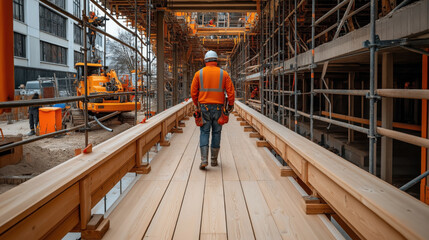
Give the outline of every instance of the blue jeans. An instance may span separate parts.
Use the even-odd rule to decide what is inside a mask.
[[[200,147],[209,146],[210,129],[212,133],[211,148],[220,148],[221,133],[222,127],[218,122],[218,120],[221,115],[221,111],[222,105],[216,104],[201,104],[201,111],[204,124],[200,128]]]

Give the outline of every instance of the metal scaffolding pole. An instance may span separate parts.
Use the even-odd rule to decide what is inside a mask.
[[[260,1],[260,3],[261,15],[259,19],[260,23],[260,49],[259,54],[260,74],[260,79],[259,83],[260,87],[259,86],[260,92],[261,108],[261,112],[263,115],[265,110],[264,103],[264,55],[264,36],[263,17],[264,17],[263,10],[263,1]]]
[[[88,92],[87,79],[87,70],[88,72],[87,63],[88,63],[87,56],[88,58],[87,51],[87,41],[88,43],[87,36],[87,14],[86,16],[87,10],[87,1],[85,0],[83,2],[83,7],[82,18],[84,45],[84,89],[85,87],[83,104],[84,106],[84,113],[85,133],[85,143],[84,147],[88,146],[88,127],[89,129],[88,122],[88,104],[87,106],[88,98],[87,100],[88,96],[87,90]]]
[[[298,125],[297,127],[298,119],[298,94],[297,89],[298,85],[297,72],[298,68],[297,49],[297,41],[298,43],[297,36],[297,0],[294,1],[295,6],[294,23],[294,30],[295,28],[294,35],[294,51],[295,57],[294,76],[294,102],[295,108],[294,120],[295,118],[294,127],[294,131],[297,132],[298,130]]]
[[[311,84],[310,105],[310,140],[313,141],[314,139],[314,121],[313,117],[314,111],[314,64],[315,53],[314,51],[315,45],[315,0],[312,0],[312,18],[311,39],[311,54],[312,52],[311,61]]]
[[[146,111],[146,118],[150,118],[150,91],[151,75],[152,77],[151,70],[152,61],[151,58],[151,44],[150,40],[151,32],[151,8],[152,8],[151,4],[151,0],[148,0],[147,3],[147,34],[146,38],[147,42],[146,44],[147,48],[147,84],[146,93],[147,101],[146,106],[147,104]]]
[[[134,125],[137,125],[137,113],[138,91],[138,57],[137,53],[138,51],[137,40],[138,36],[137,29],[137,0],[135,0],[135,17],[134,21],[135,33],[135,83],[134,81],[135,87],[135,95],[134,100],[135,104],[134,121]]]
[[[156,46],[157,52],[157,113],[158,113],[162,112],[165,108],[165,95],[164,90],[165,86],[164,81],[164,26],[165,26],[164,22],[164,18],[165,12],[161,10],[158,10],[157,13],[157,25],[156,23],[157,29],[157,48]]]
[[[281,43],[280,34],[280,29],[278,29],[277,34],[277,53],[278,51],[277,58],[277,63],[280,63],[280,41]],[[281,103],[280,98],[280,82],[281,78],[280,74],[277,74],[277,87],[278,91],[277,98],[278,105],[280,106]],[[278,121],[280,124],[281,119],[280,108],[279,106],[277,109],[277,116]],[[279,3],[278,10],[278,16],[277,21],[278,19],[278,24],[280,24],[280,15],[281,17],[280,10],[281,7]],[[280,27],[279,25],[276,26]]]
[[[375,0],[371,0],[370,5],[371,3],[370,10],[370,89],[369,96],[370,100],[369,127],[369,135],[368,133],[369,140],[369,172],[374,175],[374,167],[375,155],[374,157],[376,140],[375,131],[375,121],[374,123],[375,115],[375,83],[375,65],[376,43],[375,28],[376,8],[376,4]]]

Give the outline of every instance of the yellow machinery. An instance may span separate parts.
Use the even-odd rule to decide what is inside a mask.
[[[102,65],[98,63],[87,63],[87,78],[88,96],[99,95],[110,93],[119,93],[127,91],[127,89],[123,88],[122,84],[119,80],[115,71],[111,69],[109,72],[105,72]],[[119,96],[112,96],[89,99],[88,106],[88,110],[91,115],[103,115],[103,113],[109,113],[118,111],[121,112],[129,112],[135,110],[135,102],[131,101],[129,95],[123,95]],[[85,94],[84,79],[84,63],[77,63],[75,67],[77,71],[77,96],[81,96]],[[79,102],[79,110],[74,110],[72,113],[73,124],[76,125],[83,123],[83,117],[82,113],[83,107],[83,103]],[[134,116],[121,114],[120,119],[124,122],[134,122]],[[137,102],[137,109],[140,109],[141,105],[140,102]]]

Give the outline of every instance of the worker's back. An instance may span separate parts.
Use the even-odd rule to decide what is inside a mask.
[[[203,104],[223,104],[225,99],[224,92],[225,90],[229,96],[234,96],[234,88],[231,80],[228,73],[217,66],[217,62],[208,62],[204,68],[196,72],[192,85],[191,90],[191,94],[193,98],[197,97],[199,102]],[[233,103],[234,99],[233,98],[229,100]]]

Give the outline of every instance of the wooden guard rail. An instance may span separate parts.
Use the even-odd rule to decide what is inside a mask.
[[[404,192],[363,170],[335,154],[297,134],[278,123],[266,117],[240,102],[235,102],[235,108],[239,115],[257,130],[294,171],[299,178],[313,191],[312,195],[322,197],[352,230],[362,239],[429,239],[429,206],[421,202]]]
[[[144,154],[158,142],[163,142],[165,135],[175,127],[179,127],[179,121],[188,115],[192,109],[191,100],[177,105],[153,117],[144,124],[139,124],[100,144],[95,146],[92,153],[79,155],[0,195],[0,239],[59,239],[72,230],[88,234],[94,233],[96,229],[92,229],[88,223],[91,218],[91,210],[116,184],[129,171],[144,172],[147,166],[143,166],[141,161]],[[107,221],[103,226],[108,228],[109,224]]]

